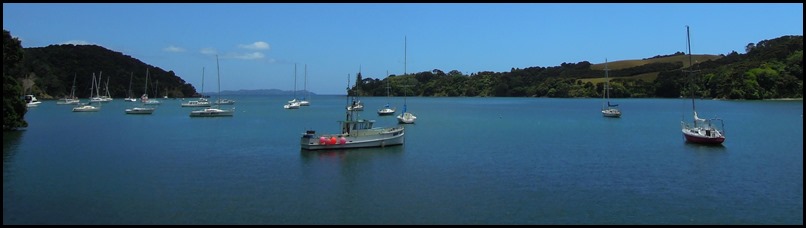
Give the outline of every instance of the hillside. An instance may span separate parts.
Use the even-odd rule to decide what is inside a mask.
[[[274,96],[278,95],[287,96],[291,96],[295,94],[295,91],[290,91],[275,89],[259,89],[255,90],[227,90],[221,91],[221,95],[249,95],[270,96]],[[296,91],[296,95],[302,97],[308,95],[316,95],[315,93],[303,90],[299,90],[301,91]],[[215,96],[215,92],[206,93],[204,95]]]
[[[618,60],[608,63],[612,97],[658,97],[675,98],[693,91],[696,96],[725,99],[756,99],[803,98],[803,76],[802,69],[803,35],[783,37],[751,43],[745,47],[736,47],[746,50],[746,54],[733,53],[714,55],[693,55],[694,65],[689,67],[688,56],[681,52],[638,60]],[[354,85],[348,93],[364,96],[386,96],[385,88],[387,84],[392,84],[392,95],[438,96],[553,97],[601,97],[603,89],[604,63],[593,64],[587,61],[575,63],[563,63],[559,66],[543,67],[512,68],[509,72],[499,72],[483,71],[466,75],[458,70],[452,70],[447,73],[439,69],[403,75],[391,76],[384,79],[363,78],[358,74]],[[693,67],[697,73],[693,75],[683,73]]]
[[[132,82],[131,87],[135,96],[142,94],[145,87],[146,68],[149,72],[149,91],[150,96],[164,96],[167,92],[168,97],[190,97],[197,93],[195,88],[183,80],[172,71],[150,65],[122,53],[113,51],[97,45],[66,45],[51,45],[46,47],[24,48],[23,69],[23,78],[18,78],[26,92],[35,94],[39,99],[56,99],[70,95],[74,76],[76,80],[76,97],[89,98],[93,75],[100,78],[102,87],[108,85],[110,94],[114,97],[121,98],[128,96],[129,83]]]
[[[638,60],[624,60],[609,62],[607,63],[607,67],[611,70],[620,70],[642,66],[655,63],[682,63],[680,70],[689,66],[689,60],[687,55],[674,55],[663,57]],[[619,78],[626,80],[642,80],[648,82],[654,81],[656,79],[660,72],[651,72],[647,73],[644,73],[626,76],[616,76],[610,75],[611,80]],[[720,55],[692,55],[692,59],[694,63],[709,61],[718,59],[724,56]],[[595,84],[604,82],[605,80],[604,75],[599,75],[594,78],[585,78],[579,80],[583,83],[591,82]],[[591,70],[597,70],[604,71],[605,63],[600,63],[591,65]]]
[[[689,65],[689,60],[687,55],[681,53],[675,55],[653,58],[638,60],[624,60],[608,62],[607,65],[612,70],[617,70],[635,67],[653,63],[667,63],[678,62],[683,63],[683,68],[688,67]],[[692,59],[694,63],[703,62],[711,60],[715,60],[724,56],[720,55],[692,55]],[[606,63],[600,63],[598,64],[593,64],[591,67],[592,70],[603,70]]]

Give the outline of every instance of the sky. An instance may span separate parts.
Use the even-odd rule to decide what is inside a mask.
[[[365,78],[383,79],[390,75],[438,70],[446,72],[457,70],[468,75],[481,71],[508,72],[513,68],[550,67],[586,61],[596,64],[611,61],[640,59],[686,51],[686,26],[690,27],[692,54],[727,54],[733,51],[744,54],[746,45],[787,35],[803,35],[803,3],[758,3],[736,4],[667,3],[663,4],[613,3],[370,3],[135,3],[3,3],[3,28],[20,40],[24,48],[63,44],[94,44],[128,55],[150,65],[172,71],[200,91],[203,67],[207,86],[216,86],[215,75],[220,74],[221,90],[262,89],[301,90],[305,88],[317,94],[346,94],[347,80],[352,84],[358,71]],[[219,62],[216,73],[216,54]]]

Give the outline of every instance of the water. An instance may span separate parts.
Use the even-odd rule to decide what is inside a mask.
[[[623,111],[622,119],[602,118],[600,99],[498,98],[407,98],[408,109],[419,117],[415,125],[406,125],[405,145],[383,148],[311,152],[299,151],[299,136],[309,128],[321,133],[338,132],[347,101],[344,96],[312,96],[311,106],[289,111],[281,107],[289,97],[236,96],[234,117],[189,118],[190,108],[180,108],[181,100],[165,100],[152,115],[126,115],[123,110],[131,104],[120,100],[105,104],[98,113],[72,113],[69,106],[47,101],[25,114],[30,127],[23,131],[3,133],[3,224],[14,224],[803,224],[803,101],[729,101],[697,100],[699,116],[725,118],[727,139],[722,147],[685,144],[679,125],[684,114],[690,120],[690,99],[615,99]],[[397,125],[394,116],[379,117],[375,112],[389,101],[401,113],[403,98],[362,97],[366,109],[359,115],[376,120],[376,126]]]

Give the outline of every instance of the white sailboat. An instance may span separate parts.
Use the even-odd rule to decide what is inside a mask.
[[[108,78],[108,79],[105,85],[105,95],[100,95],[100,91],[99,89],[99,93],[95,95],[99,95],[98,98],[99,98],[101,102],[109,102],[113,101],[113,99],[110,94],[108,86],[111,78]],[[102,81],[99,73],[99,87],[98,87],[100,90],[100,84]]]
[[[93,91],[98,91],[95,89],[96,85],[95,76],[93,72],[93,77],[92,81],[90,99],[89,103],[84,104],[78,103],[77,106],[73,107],[72,110],[74,112],[96,112],[100,110],[101,108],[101,103],[100,99],[91,99],[95,97],[93,97]],[[99,106],[96,106],[92,105],[92,102],[97,102]]]
[[[407,109],[406,92],[404,89],[404,101],[403,112],[399,115],[397,117],[399,123],[404,124],[413,124],[417,118],[414,114],[410,113]],[[407,74],[406,69],[406,64],[407,60],[406,51],[407,47],[406,44],[406,40],[404,37],[404,75],[406,75]]]
[[[145,92],[141,98],[144,101],[140,103],[143,106],[138,107],[134,107],[126,109],[125,108],[125,113],[128,114],[151,114],[154,112],[155,108],[151,107],[145,107],[147,101],[149,100],[147,95],[148,79],[148,73],[147,73],[145,85]]]
[[[76,75],[74,75],[73,85],[71,91],[71,93],[69,97],[64,98],[57,102],[57,104],[77,104],[81,101],[75,97],[75,93],[76,85],[75,86],[76,79]]]
[[[288,101],[283,107],[283,108],[288,109],[299,109],[301,105],[299,101],[296,98],[296,65],[295,63],[294,74],[294,95],[293,99]]]
[[[364,106],[360,100],[358,98],[360,91],[358,88],[357,84],[356,86],[357,90],[355,95],[352,99],[352,102],[345,108],[349,111],[362,111],[364,110]],[[361,72],[361,68],[359,68],[359,71],[358,73],[360,76]],[[357,81],[356,84],[360,83],[362,83]],[[348,90],[348,94],[349,96],[349,92]]]
[[[378,110],[377,112],[379,116],[385,116],[392,115],[394,114],[396,110],[395,107],[391,107],[389,103],[387,103],[384,107]],[[386,90],[387,94],[387,97],[390,97],[390,84],[388,76],[388,71],[387,74],[387,86]]]
[[[95,84],[95,76],[93,72],[93,86],[95,89],[95,96],[92,96],[90,99],[90,103],[95,102],[104,102],[105,100],[104,98],[100,96],[100,84],[102,75],[102,71],[99,73],[97,87]]]
[[[713,145],[721,145],[725,140],[724,124],[722,119],[716,118],[704,119],[699,117],[696,111],[695,105],[694,90],[691,84],[692,77],[695,71],[691,69],[687,71],[689,74],[689,90],[691,94],[693,117],[693,121],[689,123],[681,120],[681,130],[686,142]],[[689,28],[687,25],[687,41],[689,61],[689,68],[693,68],[692,61],[689,33]],[[720,126],[718,127],[713,123],[719,122]]]
[[[310,93],[307,90],[307,63],[304,68],[304,76],[305,74],[304,81],[304,90],[306,94],[304,98],[300,101],[299,100],[300,106],[309,106],[310,104],[308,97]]]
[[[404,91],[404,101],[403,110],[401,114],[397,116],[398,122],[398,123],[403,124],[413,124],[417,118],[413,113],[408,112],[407,107],[407,103],[406,99],[405,90]]]
[[[217,105],[233,105],[235,104],[235,100],[223,98],[224,99],[219,99],[215,102],[213,102]]]
[[[203,66],[202,77],[202,81],[201,92],[202,96],[197,100],[192,100],[181,104],[181,107],[210,107],[211,105],[209,101],[205,98],[204,97],[204,68]]]
[[[129,102],[136,102],[137,100],[138,99],[133,96],[132,88],[133,76],[133,71],[131,74],[129,87],[128,90],[127,98],[124,99],[124,101]]]
[[[618,104],[611,104],[609,100],[610,99],[609,92],[611,88],[609,86],[609,79],[608,72],[609,70],[607,66],[607,61],[606,59],[605,67],[604,72],[605,70],[606,81],[604,86],[603,101],[603,106],[601,112],[602,113],[604,117],[613,117],[618,118],[621,116],[621,112],[618,107]]]
[[[233,105],[235,104],[235,100],[232,99],[222,98],[218,97],[214,103],[216,105]],[[219,80],[220,82],[220,79]]]
[[[335,134],[325,134],[317,135],[315,130],[308,130],[302,134],[300,141],[301,149],[306,150],[323,150],[353,148],[382,147],[396,145],[402,145],[404,142],[404,127],[400,126],[390,127],[373,127],[375,120],[359,119],[355,118],[355,110],[346,110],[346,120],[340,121],[341,133]],[[348,75],[348,92],[349,90],[349,73]],[[347,98],[350,103],[349,93]],[[354,98],[351,102],[355,102]]]
[[[214,107],[210,107],[198,110],[191,111],[190,117],[212,117],[233,116],[234,114],[234,109],[222,109],[217,105]],[[218,60],[218,56],[216,55],[217,70],[218,78],[218,89],[217,98],[220,99],[220,70]]]
[[[146,82],[144,94],[141,97],[141,102],[145,105],[159,105],[162,103],[161,102],[155,99],[149,99],[147,86],[148,87],[149,70],[147,67],[146,78]]]

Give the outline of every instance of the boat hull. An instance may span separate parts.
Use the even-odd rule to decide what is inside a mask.
[[[204,109],[206,110],[201,110],[193,111],[190,113],[190,117],[224,117],[233,116],[234,111],[232,110],[214,110]]]
[[[126,109],[125,112],[127,114],[151,114],[153,113],[155,109],[153,108],[135,108],[131,109]]]
[[[611,109],[605,109],[607,110],[602,110],[602,113],[604,117],[607,117],[618,118],[621,116],[621,112],[619,110]]]
[[[404,142],[404,128],[396,127],[383,130],[382,133],[356,136],[325,135],[316,137],[312,134],[303,134],[301,141],[301,149],[306,150],[325,150],[336,149],[359,148],[384,147],[389,146],[402,145]],[[322,141],[323,136],[326,140]],[[333,138],[333,142],[329,140]]]
[[[62,105],[74,105],[79,103],[80,101],[77,99],[63,99],[59,101],[55,104]]]
[[[685,134],[683,134],[687,142],[693,143],[704,144],[712,144],[716,145],[717,144],[721,144],[725,141],[725,137],[711,137],[699,136],[687,134],[683,133]]]
[[[181,107],[211,107],[211,104],[207,103],[185,103],[181,104]]]
[[[100,110],[100,107],[88,106],[78,106],[80,107],[75,107],[71,110],[74,112],[96,112]]]
[[[397,115],[398,123],[403,124],[413,124],[415,121],[417,117],[412,114],[408,113],[404,113],[398,116]]]
[[[706,144],[721,144],[726,140],[722,132],[712,128],[683,128],[682,133],[686,141],[691,143]]]
[[[379,116],[389,116],[394,114],[395,112],[395,110],[390,110],[392,109],[386,110],[382,110],[384,109],[378,111],[378,113]]]

